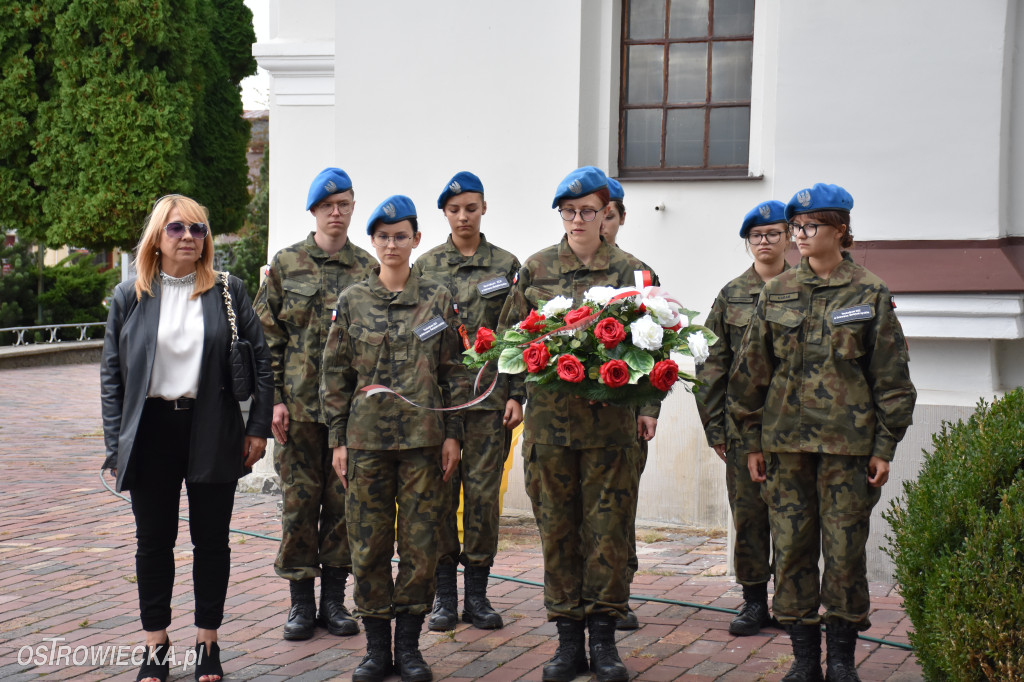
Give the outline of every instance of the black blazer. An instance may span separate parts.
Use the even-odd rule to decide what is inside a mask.
[[[238,278],[229,277],[239,336],[252,344],[256,360],[256,387],[247,425],[243,425],[240,407],[228,384],[227,357],[231,336],[220,282],[200,296],[203,311],[204,337],[199,383],[194,409],[186,478],[189,482],[224,483],[234,481],[250,472],[243,464],[244,436],[270,438],[273,403],[273,383],[270,357],[261,326],[243,284]],[[161,296],[160,281],[154,281],[152,298],[144,294],[141,301],[136,300],[135,279],[120,283],[115,289],[107,321],[101,367],[101,395],[106,457],[102,468],[117,468],[117,491],[132,488],[133,469],[131,460],[154,361]]]

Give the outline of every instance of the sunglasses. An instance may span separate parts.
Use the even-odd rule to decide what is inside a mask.
[[[179,239],[184,236],[186,229],[186,225],[178,221],[167,223],[164,229],[168,236],[174,239]],[[187,226],[187,230],[194,239],[200,240],[205,238],[209,232],[208,226],[203,223],[193,223]]]

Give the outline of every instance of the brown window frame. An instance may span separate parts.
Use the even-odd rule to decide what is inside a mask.
[[[671,0],[665,0],[665,37],[659,39],[629,40],[629,13],[631,0],[622,0],[620,48],[620,76],[618,142],[618,177],[639,180],[692,179],[757,179],[749,177],[749,125],[748,130],[748,159],[742,164],[708,165],[709,151],[710,114],[712,109],[746,107],[750,112],[751,100],[734,100],[724,103],[711,101],[713,42],[753,42],[753,30],[749,35],[720,37],[714,37],[714,10],[716,0],[708,0],[708,28],[706,37],[677,39],[667,37],[670,25]],[[708,62],[704,102],[699,104],[669,104],[668,99],[669,48],[674,44],[708,44],[707,57]],[[667,113],[674,110],[704,109],[703,165],[691,166],[665,167]],[[662,80],[662,101],[660,107],[649,104],[627,104],[629,47],[635,45],[662,45],[664,49]],[[660,108],[661,112],[660,166],[626,168],[626,112],[632,110],[655,110]]]

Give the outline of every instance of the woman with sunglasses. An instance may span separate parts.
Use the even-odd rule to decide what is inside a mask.
[[[569,681],[589,668],[584,644],[585,630],[589,630],[590,667],[600,682],[627,680],[629,675],[620,658],[614,641],[616,621],[626,618],[629,584],[627,567],[632,519],[631,500],[636,500],[637,482],[634,452],[639,439],[651,440],[657,427],[657,404],[636,411],[632,408],[595,403],[560,390],[538,390],[528,381],[523,450],[525,482],[541,537],[544,566],[544,599],[548,620],[555,620],[560,642],[555,655],[543,668],[542,680]],[[572,298],[574,307],[581,305],[584,293],[594,286],[633,287],[636,271],[645,269],[640,261],[602,240],[601,227],[609,206],[608,178],[598,169],[589,165],[571,172],[558,186],[552,208],[556,208],[565,233],[560,242],[531,256],[525,263],[502,320],[511,325],[556,296]]]
[[[137,537],[136,572],[140,610],[147,651],[137,680],[166,681],[169,671],[171,600],[175,576],[174,547],[177,539],[180,490],[184,480],[189,502],[190,535],[194,546],[193,567],[197,660],[194,677],[201,682],[214,682],[223,676],[216,633],[222,622],[230,569],[229,529],[236,483],[264,453],[270,431],[273,394],[271,368],[262,330],[241,280],[227,278],[237,320],[237,334],[251,343],[255,356],[256,389],[247,424],[229,387],[227,357],[232,335],[223,297],[223,284],[212,267],[214,245],[205,208],[186,196],[170,194],[156,201],[136,250],[137,277],[115,287],[107,323],[101,367],[101,391],[106,457],[102,468],[112,470],[117,490],[130,490]]]
[[[726,466],[726,484],[735,531],[733,558],[737,582],[742,586],[744,602],[739,614],[729,625],[729,633],[740,636],[755,635],[771,621],[767,600],[767,584],[771,576],[771,545],[767,506],[761,497],[759,484],[751,481],[747,467],[747,458],[737,431],[728,414],[728,376],[738,356],[741,340],[752,315],[758,297],[766,282],[789,268],[784,256],[790,243],[784,203],[766,200],[746,214],[739,232],[755,262],[746,271],[725,285],[717,296],[705,323],[719,338],[704,364],[697,367],[697,377],[702,383],[694,393],[708,443]]]
[[[393,195],[380,204],[370,216],[367,228],[380,263],[366,279],[347,288],[338,299],[337,317],[328,335],[322,362],[321,395],[335,471],[346,490],[346,520],[355,580],[355,603],[366,633],[367,653],[351,675],[354,682],[378,682],[391,674],[393,664],[404,682],[426,682],[433,677],[419,650],[419,636],[434,596],[438,535],[449,499],[445,486],[459,466],[464,421],[460,412],[444,410],[467,401],[469,376],[462,364],[462,345],[457,334],[459,319],[451,292],[444,283],[420,276],[410,265],[411,253],[420,243],[415,205],[407,196]],[[392,564],[396,540],[396,506],[397,520],[398,573],[393,579]],[[371,390],[375,384],[391,389],[383,393]],[[391,619],[395,620],[393,657]]]
[[[883,281],[850,258],[852,195],[837,185],[817,184],[794,195],[785,209],[802,263],[765,283],[729,377],[729,410],[738,427],[752,480],[763,484],[776,556],[774,615],[790,632],[795,659],[785,682],[822,681],[820,622],[826,625],[827,679],[834,682],[857,682],[854,654],[858,632],[870,628],[866,552],[871,512],[887,479],[896,447],[910,425],[917,394],[910,379],[908,349],[890,292]],[[819,554],[824,556],[824,573],[818,573]]]

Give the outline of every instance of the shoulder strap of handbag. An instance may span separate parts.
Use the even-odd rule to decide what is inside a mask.
[[[227,315],[232,335],[232,342],[236,342],[238,338],[235,313],[228,284],[228,272],[220,272],[220,278],[223,286],[222,289]]]

